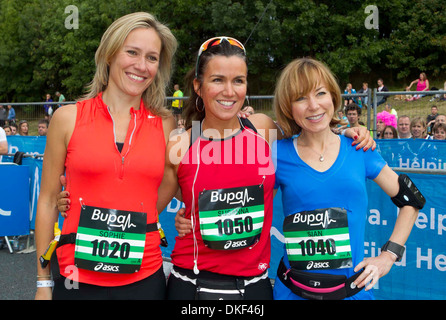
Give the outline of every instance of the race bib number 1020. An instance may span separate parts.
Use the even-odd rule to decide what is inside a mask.
[[[81,212],[79,224],[76,237],[75,248],[75,265],[80,268],[93,271],[115,273],[131,273],[139,271],[141,265],[144,252],[147,220],[146,213],[139,212],[123,211],[112,209],[107,209],[89,206],[84,206]]]

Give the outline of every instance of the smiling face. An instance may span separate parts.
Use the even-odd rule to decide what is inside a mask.
[[[206,112],[206,119],[230,120],[235,119],[237,114],[243,105],[245,99],[247,88],[247,67],[246,62],[240,57],[235,55],[230,57],[222,56],[215,56],[207,63],[201,82],[196,79],[194,81],[194,87],[195,91],[203,100]]]
[[[292,103],[292,115],[297,125],[302,128],[302,132],[313,133],[317,133],[329,129],[332,118],[334,113],[334,109],[332,97],[325,84],[322,83],[308,93]]]
[[[416,122],[411,125],[411,133],[413,138],[423,138],[426,129],[421,122]]]
[[[114,56],[110,63],[110,67],[109,86],[118,89],[123,93],[132,96],[141,96],[143,92],[147,89],[154,79],[158,70],[161,48],[161,40],[156,31],[152,28],[138,28],[129,33],[123,45]]]

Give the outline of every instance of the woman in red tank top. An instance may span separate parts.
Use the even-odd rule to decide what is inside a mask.
[[[172,58],[177,46],[176,39],[167,27],[158,22],[151,14],[140,12],[124,16],[112,23],[103,36],[96,54],[96,73],[87,96],[75,105],[68,105],[58,109],[53,115],[48,133],[42,175],[42,181],[36,219],[36,237],[37,257],[41,258],[53,237],[53,226],[58,217],[56,197],[62,188],[58,178],[66,172],[67,188],[71,194],[72,204],[64,223],[57,253],[58,272],[54,273],[54,291],[49,268],[38,261],[37,273],[38,277],[36,299],[163,299],[165,292],[165,278],[163,273],[161,252],[159,248],[160,239],[157,227],[157,190],[163,178],[166,142],[170,133],[174,128],[173,116],[164,108],[165,88],[170,76]]]

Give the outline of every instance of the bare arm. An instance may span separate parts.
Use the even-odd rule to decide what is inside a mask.
[[[359,287],[364,286],[367,282],[372,281],[366,288],[367,291],[375,285],[379,278],[385,276],[390,270],[396,260],[396,257],[390,253],[385,251],[380,254],[379,256],[365,259],[355,267],[355,272],[359,271],[361,268],[365,268],[364,272],[356,279],[355,284]],[[413,226],[417,218],[419,210],[411,206],[405,206],[401,208],[392,233],[389,240],[398,244],[404,246],[409,236]],[[396,196],[399,190],[398,175],[386,165],[381,171],[379,175],[373,180],[391,197]]]
[[[58,216],[57,203],[57,196],[62,187],[59,178],[64,172],[64,166],[68,143],[72,133],[74,126],[76,114],[76,109],[74,105],[70,105],[59,109],[54,114],[48,132],[46,145],[43,162],[41,186],[37,208],[35,228],[36,253],[37,259],[44,253],[53,237],[54,239],[53,230],[54,224],[57,220]],[[36,299],[51,299],[51,288],[37,288]],[[38,260],[37,262],[37,274],[40,276],[47,276],[51,273],[49,267],[42,269]]]

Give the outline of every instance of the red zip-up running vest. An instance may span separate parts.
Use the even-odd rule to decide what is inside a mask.
[[[158,213],[156,209],[158,187],[163,177],[165,158],[165,140],[163,130],[162,119],[146,109],[142,101],[138,110],[131,109],[131,119],[122,152],[119,152],[115,142],[114,123],[108,108],[102,100],[102,93],[94,98],[78,102],[76,124],[68,146],[65,164],[67,181],[67,189],[70,193],[71,207],[63,224],[62,234],[77,233],[82,208],[88,206],[136,212],[146,212],[148,224],[157,222]],[[118,273],[86,270],[74,266],[75,244],[63,245],[56,250],[61,275],[79,282],[102,286],[120,286],[142,280],[157,271],[162,265],[159,232],[147,232],[140,271],[132,273]],[[106,249],[101,246],[99,254],[110,255],[112,247]],[[124,250],[115,254],[127,253]]]

